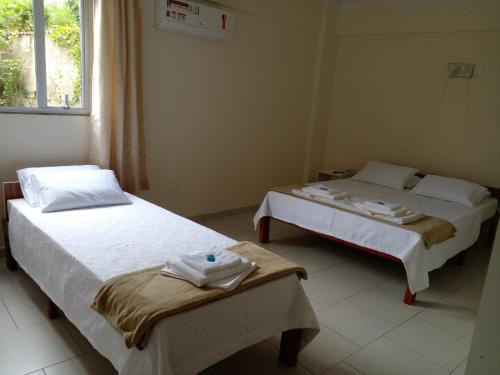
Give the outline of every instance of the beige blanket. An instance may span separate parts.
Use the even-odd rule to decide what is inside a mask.
[[[156,323],[161,319],[240,292],[286,275],[296,273],[300,279],[308,279],[305,269],[250,242],[242,242],[231,247],[231,250],[257,263],[258,268],[233,291],[227,292],[220,289],[199,288],[185,281],[161,275],[160,271],[164,266],[159,266],[117,276],[108,280],[102,285],[90,307],[100,313],[124,338],[127,348],[135,346],[141,350],[146,346],[151,331]]]
[[[273,191],[292,196],[301,199],[309,200],[316,203],[321,204],[354,214],[365,217],[391,225],[415,232],[421,235],[427,249],[431,248],[434,245],[445,241],[450,238],[454,237],[456,230],[453,224],[443,219],[429,216],[426,216],[421,219],[411,223],[403,224],[399,224],[391,222],[372,216],[360,212],[352,211],[334,204],[327,203],[310,198],[299,196],[293,193],[293,189],[302,189],[303,185],[289,185],[270,189]]]

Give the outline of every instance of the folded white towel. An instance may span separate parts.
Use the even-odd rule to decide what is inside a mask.
[[[254,262],[252,262],[250,267],[246,271],[206,284],[206,286],[213,288],[219,288],[227,291],[231,291],[235,289],[239,285],[257,268],[257,264]],[[161,270],[161,273],[166,276],[168,276],[188,281],[184,276],[168,266],[167,266]]]
[[[378,199],[373,199],[365,201],[365,204],[370,207],[378,209],[380,211],[395,211],[401,209],[402,207],[401,205],[396,203],[392,203]]]
[[[363,208],[373,213],[387,215],[387,216],[396,217],[406,216],[411,214],[413,212],[408,209],[408,208],[400,206],[400,208],[396,210],[392,211],[393,210],[389,211],[382,209],[377,208],[379,207],[373,207],[373,205],[370,205],[365,202],[362,203]]]
[[[316,195],[309,193],[306,192],[300,189],[293,189],[292,192],[295,195],[306,198],[311,199],[317,200],[317,201],[329,204],[336,204],[340,201],[346,198],[349,198],[350,196],[348,193],[342,192],[336,195],[328,196],[328,197]]]
[[[377,213],[370,210],[368,210],[364,207],[363,203],[354,203],[354,206],[362,212],[368,215],[390,222],[398,224],[407,224],[419,220],[426,216],[421,213],[417,213],[407,210],[409,211],[407,215],[397,217],[384,214]]]
[[[324,185],[309,185],[304,187],[303,186],[302,190],[309,193],[317,195],[325,196],[334,195],[340,193],[341,193],[341,191],[336,189],[331,188]]]
[[[183,262],[180,258],[169,259],[166,264],[167,268],[180,275],[186,280],[199,287],[200,287],[219,281],[232,276],[238,275],[247,271],[252,265],[250,261],[245,257],[241,257],[241,263],[231,268],[228,268],[221,271],[215,272],[205,275]]]
[[[191,253],[181,255],[180,259],[192,268],[205,275],[231,268],[241,264],[242,260],[241,256],[227,249],[211,249],[213,250],[201,251],[195,251]],[[213,255],[213,261],[207,260]]]
[[[329,201],[343,199],[349,196],[349,194],[345,192],[339,191],[334,191],[332,190],[328,193],[327,193],[313,189],[309,189],[306,187],[301,189],[303,190],[293,189],[292,191],[294,194],[314,199],[322,200],[328,203]]]
[[[409,215],[401,217],[389,217],[385,216],[383,219],[394,223],[401,224],[406,224],[414,222],[421,219],[425,217],[425,215],[421,213],[413,213]]]

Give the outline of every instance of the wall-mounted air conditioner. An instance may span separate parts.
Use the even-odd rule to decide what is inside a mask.
[[[193,1],[183,0],[156,0],[156,9],[155,26],[160,29],[170,31],[188,34],[194,36],[211,39],[222,40],[227,39],[231,34],[233,29],[234,19],[233,14],[221,9],[206,4]]]

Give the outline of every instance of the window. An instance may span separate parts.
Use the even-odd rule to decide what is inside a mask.
[[[85,61],[85,29],[82,21],[83,7],[83,0],[0,0],[0,112],[75,114],[87,114],[87,93]]]

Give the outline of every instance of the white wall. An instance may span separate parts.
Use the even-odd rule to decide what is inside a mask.
[[[324,160],[324,167],[361,167],[370,159],[413,165],[427,172],[456,176],[495,186],[500,186],[500,175],[498,168],[500,161],[500,106],[498,102],[500,89],[500,2],[478,2],[425,6],[346,8],[339,11],[337,35],[331,37],[337,48],[334,84]],[[481,72],[474,80],[453,79],[448,82],[447,65],[451,62],[476,63]]]
[[[308,135],[306,139],[306,156],[305,163],[304,180],[313,181],[315,178],[316,171],[322,167],[325,148],[326,144],[334,82],[334,75],[336,63],[337,45],[337,34],[336,36],[338,9],[335,2],[331,1],[327,1],[323,12],[321,30],[320,30],[315,72],[315,84],[313,92],[311,96],[312,103],[311,108]]]
[[[88,159],[88,130],[89,118],[85,116],[28,115],[18,114],[0,114],[0,181],[17,180],[15,170],[29,166],[58,165],[85,163]],[[3,200],[0,204],[3,218]],[[0,246],[3,245],[3,235],[0,240]]]
[[[266,1],[222,0],[236,16],[233,36],[225,42],[217,42],[160,30],[153,27],[154,0],[142,2],[143,20],[143,56],[145,123],[149,177],[152,189],[142,195],[146,198],[183,215],[196,215],[259,204],[269,186],[301,181],[303,175],[306,152],[306,140],[309,123],[319,35],[323,2],[316,0],[289,0],[285,7],[280,0]]]

